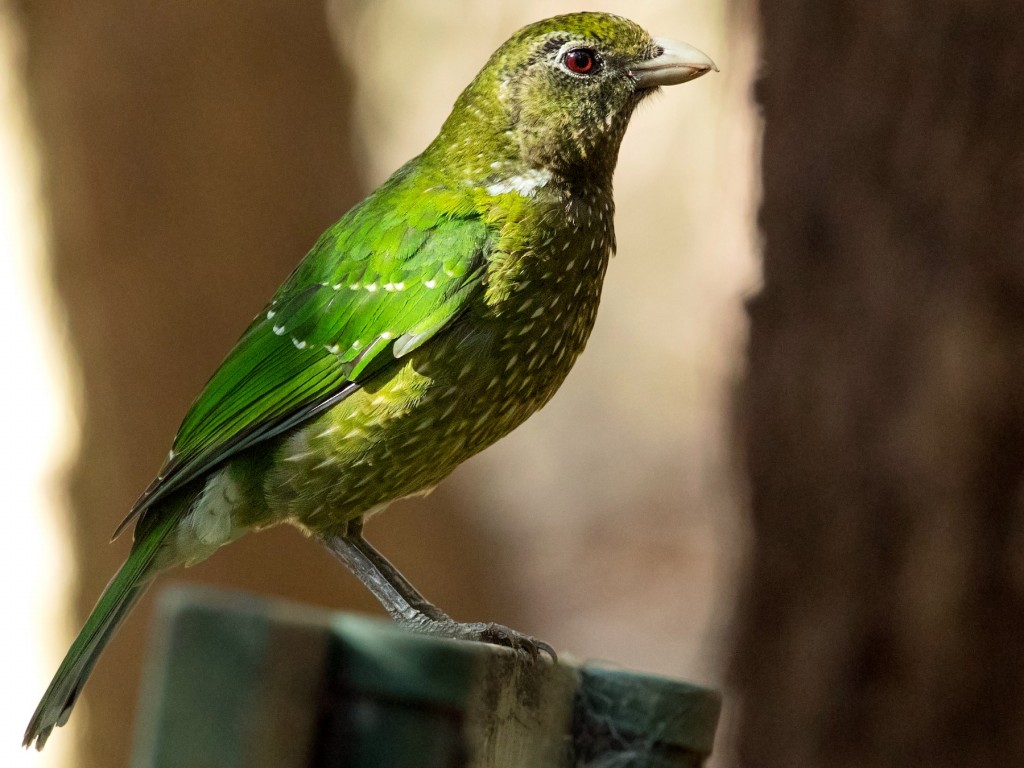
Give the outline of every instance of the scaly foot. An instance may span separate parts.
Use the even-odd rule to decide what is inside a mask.
[[[487,643],[525,652],[535,661],[539,660],[541,652],[546,653],[553,662],[557,662],[557,654],[550,644],[497,623],[489,622],[460,623],[443,614],[437,618],[428,616],[421,612],[415,611],[396,618],[397,623],[409,630],[438,637]]]

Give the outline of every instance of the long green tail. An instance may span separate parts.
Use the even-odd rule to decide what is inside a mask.
[[[35,743],[36,750],[41,750],[53,729],[66,723],[77,699],[99,656],[122,620],[145,590],[155,573],[154,559],[166,536],[175,527],[177,515],[168,514],[136,541],[128,558],[108,585],[71,646],[36,709],[26,730],[23,745],[27,747]]]

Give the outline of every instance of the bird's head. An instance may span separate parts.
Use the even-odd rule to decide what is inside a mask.
[[[588,12],[555,17],[524,27],[499,48],[460,97],[433,147],[442,149],[448,169],[460,169],[473,180],[495,179],[539,171],[567,178],[611,176],[624,130],[638,102],[662,86],[687,82],[717,67],[706,55],[686,44],[653,37],[632,21],[609,14]]]

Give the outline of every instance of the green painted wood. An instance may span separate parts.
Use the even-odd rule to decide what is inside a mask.
[[[506,650],[409,634],[386,622],[205,589],[173,588],[162,595],[140,702],[133,766],[139,768],[569,768],[584,766],[619,768],[688,768],[703,765],[711,750],[720,704],[717,693],[679,681],[584,665],[536,663]]]

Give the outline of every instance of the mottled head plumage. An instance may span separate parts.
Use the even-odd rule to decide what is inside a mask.
[[[658,55],[657,43],[643,28],[629,20],[609,14],[589,12],[558,16],[522,28],[499,48],[459,98],[434,147],[445,152],[448,167],[462,167],[468,177],[499,177],[541,170],[569,179],[584,173],[592,180],[611,179],[621,138],[638,102],[654,89],[639,87],[630,67]],[[489,162],[479,162],[481,152]]]

